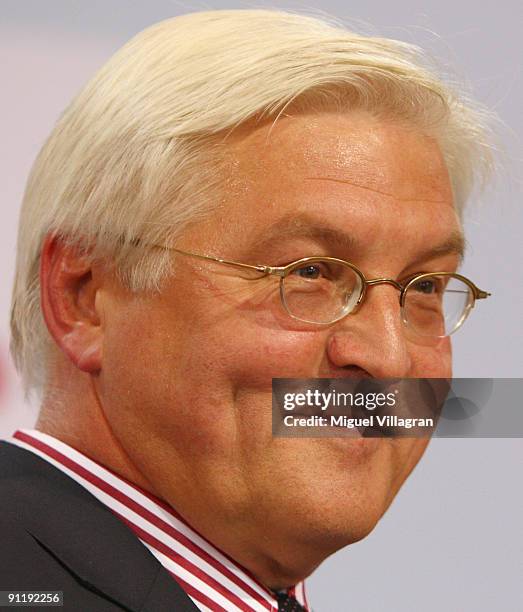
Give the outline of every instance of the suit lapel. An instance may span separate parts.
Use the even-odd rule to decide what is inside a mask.
[[[18,519],[40,546],[44,548],[74,575],[87,588],[133,611],[148,611],[170,609],[186,612],[199,610],[171,576],[125,524],[113,513],[80,485],[52,465],[30,452],[10,444],[0,443],[1,455],[7,456],[11,471],[15,469],[17,480],[18,494],[23,496],[21,507],[23,514]]]

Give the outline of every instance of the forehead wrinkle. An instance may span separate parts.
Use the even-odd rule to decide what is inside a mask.
[[[422,198],[403,198],[387,192],[353,182],[348,180],[329,177],[304,177],[304,180],[309,180],[328,181],[346,184],[357,188],[362,189],[393,198],[398,201],[409,202],[425,202],[439,204],[451,204],[446,200],[437,200]]]

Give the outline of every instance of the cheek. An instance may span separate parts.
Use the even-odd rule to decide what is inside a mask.
[[[228,351],[223,357],[223,362],[227,369],[227,375],[234,385],[270,390],[272,378],[307,378],[315,375],[322,360],[325,350],[325,341],[321,334],[315,331],[294,331],[278,329],[269,329],[258,328],[248,330],[243,336],[238,332],[229,338]]]
[[[410,377],[419,378],[448,378],[452,377],[452,354],[451,341],[448,337],[440,340],[436,345],[430,346],[426,346],[411,344],[411,349],[412,365],[413,371]]]
[[[272,379],[280,377],[291,378],[310,377],[315,371],[317,363],[321,360],[323,345],[319,337],[312,333],[263,328],[241,323],[234,328],[212,328],[209,334],[200,330],[191,340],[191,350],[181,352],[176,375],[174,404],[191,405],[190,426],[200,431],[200,443],[217,458],[239,444],[251,449],[264,448],[272,441]]]

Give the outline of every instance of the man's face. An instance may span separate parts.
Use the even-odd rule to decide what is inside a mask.
[[[224,525],[236,531],[241,541],[256,542],[259,554],[278,548],[300,551],[312,546],[327,554],[366,535],[373,528],[424,451],[426,440],[329,438],[313,439],[273,438],[271,431],[271,378],[276,377],[450,377],[452,348],[447,338],[428,346],[407,337],[400,316],[398,292],[392,285],[371,286],[359,312],[329,326],[313,326],[290,319],[280,303],[278,281],[274,276],[252,281],[236,269],[174,254],[177,270],[158,296],[132,296],[124,292],[107,297],[103,366],[98,388],[108,421],[119,441],[157,492],[217,544],[231,551],[223,537]],[[185,250],[252,264],[282,265],[306,256],[325,255],[346,259],[359,267],[368,278],[385,277],[402,279],[418,271],[455,270],[459,259],[454,253],[427,260],[425,254],[459,229],[447,173],[436,143],[417,131],[362,114],[321,114],[281,118],[269,135],[270,125],[261,126],[231,141],[226,195],[216,213],[187,232],[176,246]]]

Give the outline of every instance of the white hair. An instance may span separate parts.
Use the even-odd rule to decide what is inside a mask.
[[[227,134],[249,120],[277,118],[285,108],[321,110],[334,104],[342,113],[356,108],[415,123],[436,136],[448,168],[457,209],[461,211],[476,179],[485,175],[490,166],[488,113],[438,77],[419,48],[399,41],[358,35],[335,23],[308,16],[273,10],[225,10],[189,14],[155,24],[133,38],[108,61],[64,112],[38,156],[29,178],[20,217],[16,272],[11,315],[11,351],[27,391],[41,391],[46,381],[46,365],[51,351],[57,350],[43,320],[40,305],[39,265],[42,242],[48,233],[59,234],[70,241],[91,246],[93,258],[103,254],[115,261],[123,283],[134,291],[155,290],[171,271],[172,258],[160,249],[135,248],[137,236],[145,243],[172,244],[190,222],[202,218],[219,200],[220,189],[224,189],[223,154]]]

